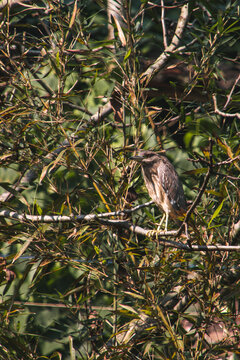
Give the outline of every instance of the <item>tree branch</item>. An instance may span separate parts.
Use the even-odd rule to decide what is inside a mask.
[[[170,55],[170,53],[174,51],[178,46],[180,42],[188,17],[188,4],[186,4],[182,6],[180,15],[178,21],[174,36],[173,37],[171,43],[157,59],[141,76],[142,82],[143,82],[147,85],[151,79],[163,66],[166,62]]]
[[[116,219],[117,220],[108,219],[104,219],[104,217],[116,216],[120,214],[126,214],[126,211],[104,213],[100,214],[76,215],[67,216],[55,215],[49,216],[51,215],[35,215],[19,214],[19,213],[7,210],[0,211],[0,217],[10,218],[16,220],[24,222],[42,222],[46,223],[67,222],[80,222],[85,221],[90,222],[94,220],[106,226],[119,228],[123,228],[128,230],[135,234],[140,235],[147,237],[150,231],[149,229],[145,229],[137,225],[132,224],[128,221]],[[187,251],[240,251],[240,246],[209,245],[192,245],[190,246],[186,244],[168,239],[167,237],[179,237],[179,231],[169,231],[165,232],[159,232],[151,238],[156,240],[163,244],[167,247],[171,247],[181,249]],[[145,203],[147,204],[140,205],[136,207],[131,210],[127,210],[127,212],[131,211],[131,212],[135,211],[149,203]]]
[[[185,217],[184,221],[181,225],[177,233],[178,233],[178,236],[180,236],[185,228],[189,220],[192,213],[200,201],[202,196],[204,192],[210,177],[211,172],[211,168],[209,168],[203,183],[201,188],[196,198],[188,210]]]
[[[222,112],[222,111],[218,109],[217,102],[217,100],[216,95],[211,96],[213,97],[214,109],[215,113],[221,116],[226,117],[238,117],[236,118],[240,119],[240,113],[233,113],[233,114]]]
[[[230,92],[227,97],[227,100],[223,108],[225,110],[227,107],[230,101],[234,90],[237,84],[240,79],[240,75],[239,74],[235,81]]]
[[[165,13],[164,0],[161,0],[161,21],[162,25],[163,39],[164,48],[166,49],[168,45],[167,38],[166,26],[165,19]]]
[[[90,121],[88,121],[92,124],[95,124],[113,112],[113,110],[110,102],[109,102],[104,105],[105,106],[100,107],[96,113],[90,117]]]
[[[4,8],[6,6],[12,7],[11,6],[16,4],[25,2],[29,2],[31,0],[1,0],[0,7],[0,9]],[[22,3],[21,5],[23,5]]]
[[[184,220],[178,231],[178,236],[180,236],[184,228],[187,230],[187,224],[193,211],[200,201],[203,194],[205,190],[207,185],[210,178],[211,173],[212,173],[213,166],[212,151],[213,141],[210,137],[209,142],[209,148],[210,158],[208,170],[200,190],[196,198],[190,207],[187,212]]]
[[[0,217],[4,217],[13,219],[21,221],[42,222],[44,223],[65,222],[78,221],[76,222],[87,221],[92,221],[107,217],[120,216],[132,213],[140,209],[148,206],[154,203],[150,201],[143,204],[138,205],[131,209],[127,209],[120,211],[110,212],[97,214],[77,215],[71,215],[67,216],[61,215],[36,215],[20,214],[16,212],[8,210],[4,210],[0,211]]]

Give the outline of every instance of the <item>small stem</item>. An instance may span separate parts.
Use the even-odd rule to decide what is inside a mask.
[[[161,0],[161,21],[162,25],[163,39],[164,48],[166,49],[168,45],[167,40],[167,36],[165,20],[165,13],[164,0]]]

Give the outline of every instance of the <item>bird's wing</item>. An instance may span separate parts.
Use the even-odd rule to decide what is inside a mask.
[[[158,175],[160,179],[163,188],[173,208],[177,211],[185,210],[187,206],[183,190],[182,185],[176,172],[173,166],[168,160],[169,159],[164,159],[161,163],[161,164],[158,168]]]

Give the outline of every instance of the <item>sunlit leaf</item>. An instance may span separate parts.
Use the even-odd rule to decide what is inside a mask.
[[[218,217],[220,212],[222,209],[223,205],[225,201],[225,200],[224,198],[217,208],[211,218],[208,224],[209,227],[211,223],[211,222],[216,218]]]

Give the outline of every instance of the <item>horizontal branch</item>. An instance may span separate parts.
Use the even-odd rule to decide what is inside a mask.
[[[151,205],[154,201],[150,201],[143,204],[141,204],[131,209],[127,209],[120,211],[110,212],[97,214],[77,215],[36,215],[20,214],[16,212],[8,210],[4,210],[0,211],[0,217],[6,218],[10,218],[16,220],[23,221],[40,222],[44,223],[67,222],[71,222],[92,221],[107,217],[120,216],[132,213],[140,209]]]
[[[88,221],[88,222],[96,220],[101,224],[106,226],[118,228],[123,228],[128,230],[135,234],[140,235],[154,239],[158,241],[167,247],[171,247],[181,249],[187,251],[240,251],[240,246],[209,245],[190,245],[184,244],[178,241],[174,241],[168,238],[173,237],[177,238],[179,235],[179,231],[156,231],[156,234],[150,236],[149,234],[153,232],[149,229],[145,229],[137,225],[135,225],[125,220],[115,219],[117,220],[109,219],[104,219],[104,218],[116,216],[123,215],[127,213],[135,211],[143,207],[148,205],[153,202],[149,202],[138,206],[130,210],[111,212],[99,214],[77,215],[63,216],[65,215],[34,215],[20,214],[16,212],[8,210],[2,210],[0,213],[0,217],[9,218],[20,221],[25,222],[32,222],[34,223],[39,222],[44,223],[67,222],[77,222]]]
[[[192,245],[190,246],[186,244],[163,238],[164,237],[178,237],[178,231],[157,231],[155,235],[150,237],[155,239],[167,247],[171,247],[181,249],[187,251],[240,251],[240,246],[217,245]],[[127,229],[136,234],[141,235],[148,237],[152,230],[143,228],[139,226],[134,225],[127,221],[111,220],[105,220],[101,219],[100,222],[106,225],[110,225]]]

